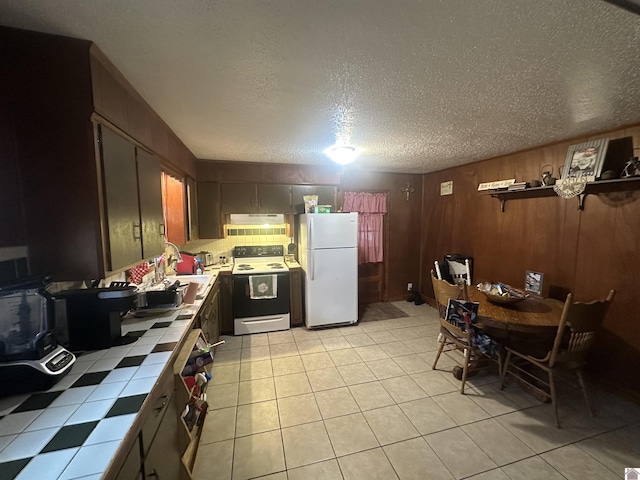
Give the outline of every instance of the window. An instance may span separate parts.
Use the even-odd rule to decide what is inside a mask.
[[[358,229],[358,236],[359,264],[368,263],[378,263],[383,261],[383,216],[387,213],[386,193],[350,192],[345,192],[343,211],[348,212],[356,212],[359,214]]]

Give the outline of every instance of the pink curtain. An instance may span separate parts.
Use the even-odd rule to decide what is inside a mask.
[[[343,211],[348,212],[358,212],[359,216],[358,231],[358,250],[359,264],[368,263],[378,263],[383,261],[383,215],[387,212],[386,197],[386,193],[348,192],[344,192],[344,200]]]

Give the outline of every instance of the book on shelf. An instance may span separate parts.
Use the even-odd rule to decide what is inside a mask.
[[[517,191],[525,189],[527,184],[525,183],[527,182],[517,182],[515,183],[514,183],[507,188],[508,191]]]

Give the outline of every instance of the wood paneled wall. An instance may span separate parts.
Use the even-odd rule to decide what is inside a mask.
[[[323,166],[279,164],[264,164],[199,160],[197,164],[197,181],[234,182],[315,185],[334,185],[338,187],[339,207],[342,199],[341,192],[346,190],[380,192],[387,192],[389,212],[386,219],[388,234],[386,241],[388,256],[386,260],[385,289],[387,301],[394,301],[409,297],[406,288],[408,282],[418,285],[420,273],[420,265],[418,261],[420,248],[421,175],[416,175],[381,173],[344,169],[333,165]],[[400,191],[407,182],[415,189],[407,202],[405,194]]]
[[[604,380],[632,386],[640,394],[640,313],[636,307],[638,294],[635,281],[640,268],[640,192],[586,196],[584,211],[577,210],[577,200],[554,197],[509,200],[501,214],[499,200],[477,193],[478,183],[515,177],[517,181],[528,181],[539,178],[542,166],[550,164],[557,168],[563,164],[569,145],[598,138],[617,139],[630,136],[634,147],[640,147],[640,124],[597,135],[579,138],[422,176],[424,196],[422,220],[423,227],[421,272],[422,278],[421,289],[426,296],[434,297],[428,276],[434,261],[451,252],[474,256],[474,281],[500,281],[522,287],[526,269],[544,272],[544,294],[548,293],[549,285],[562,286],[572,291],[578,300],[604,298],[611,287],[618,291],[602,333],[599,337],[590,362],[590,371]],[[453,195],[440,197],[439,192],[440,182],[453,180]]]

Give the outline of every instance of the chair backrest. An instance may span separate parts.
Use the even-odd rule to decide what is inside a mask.
[[[596,331],[605,320],[609,307],[615,295],[615,290],[611,290],[606,299],[589,302],[573,302],[572,294],[567,295],[560,322],[549,359],[549,366],[553,367],[556,362],[572,361],[576,362],[583,361],[594,340]],[[564,328],[568,328],[569,335],[567,340]]]
[[[453,285],[444,280],[436,278],[432,269],[431,271],[431,275],[434,293],[439,313],[440,321],[441,325],[460,336],[467,336],[469,333],[464,331],[450,323],[445,319],[447,310],[448,300],[450,299],[461,300],[468,300],[466,284],[458,285]]]
[[[471,259],[466,258],[462,264],[462,260],[448,259],[445,260],[448,274],[452,281],[456,284],[466,283],[467,285],[471,285]],[[443,278],[441,275],[439,278]],[[449,279],[445,277],[447,280]]]

